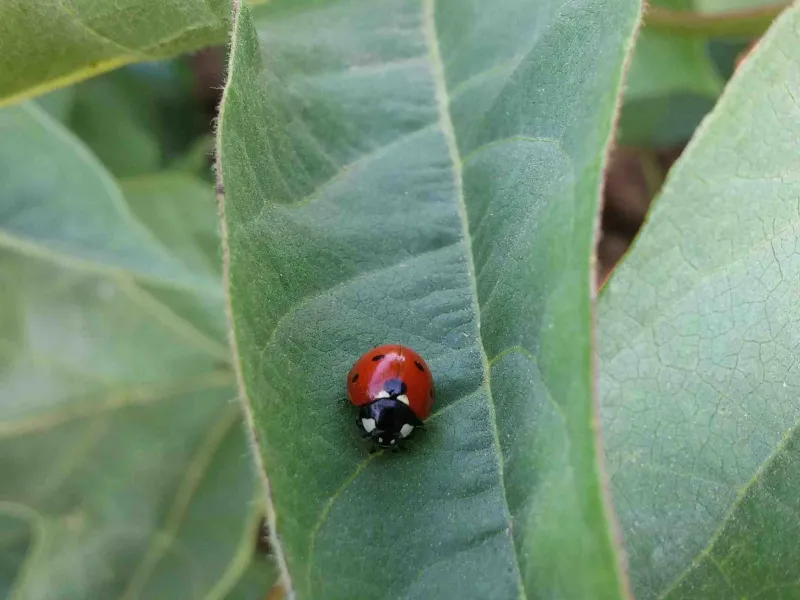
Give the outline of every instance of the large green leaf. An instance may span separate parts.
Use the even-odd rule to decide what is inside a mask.
[[[628,0],[565,2],[533,0],[480,1],[342,0],[270,3],[256,12],[261,48],[248,9],[237,14],[219,131],[231,303],[243,384],[250,403],[257,442],[268,475],[286,583],[299,598],[619,598],[620,581],[598,474],[591,379],[591,252],[601,168],[619,88],[624,56],[637,16],[637,3]],[[372,345],[391,341],[410,344],[428,360],[438,385],[437,404],[428,428],[404,454],[370,456],[358,438],[344,393],[344,377],[352,362]]]
[[[799,593],[798,520],[800,385],[797,357],[800,340],[796,304],[800,283],[798,244],[800,121],[800,5],[781,17],[730,83],[717,108],[705,122],[671,174],[642,234],[602,295],[599,319],[604,432],[617,512],[623,528],[634,590],[638,598],[797,598]]]
[[[222,41],[229,26],[230,0],[67,0],[4,0],[0,5],[0,105],[7,104],[111,70],[125,64],[168,57]]]
[[[215,232],[213,190],[187,176],[168,174],[124,183],[125,195],[80,142],[34,105],[0,110],[0,200],[0,318],[0,596],[19,600],[123,598],[221,598],[236,586],[252,555],[258,518],[254,482],[224,342],[213,336],[222,323],[218,270],[210,258]]]

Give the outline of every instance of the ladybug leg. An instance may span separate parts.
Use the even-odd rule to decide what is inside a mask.
[[[357,420],[357,423],[359,426],[360,437],[363,439],[368,439],[372,437],[370,433],[365,430],[361,425],[360,421]]]

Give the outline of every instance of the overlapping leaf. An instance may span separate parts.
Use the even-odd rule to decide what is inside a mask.
[[[128,63],[160,59],[221,42],[225,37],[229,24],[230,5],[228,0],[128,0],[113,2],[102,0],[5,0],[0,6],[0,105],[9,104],[111,70]]]
[[[620,120],[619,137],[622,143],[650,146],[682,144],[689,139],[703,117],[713,108],[725,80],[730,76],[736,59],[750,41],[760,37],[780,10],[780,3],[758,0],[655,0],[647,5],[644,25],[637,41],[626,83],[623,109]]]
[[[234,587],[252,555],[257,521],[252,472],[242,431],[223,333],[213,194],[209,187],[183,175],[162,175],[126,182],[122,191],[85,147],[52,118],[32,104],[0,110],[0,398],[0,596],[20,600],[122,598],[221,598]]]
[[[706,39],[678,37],[651,30],[645,26],[638,38],[626,81],[624,103],[619,126],[620,141],[625,144],[661,146],[686,142],[702,118],[712,107],[722,87],[722,80],[716,71],[706,48]]]
[[[590,259],[600,174],[622,70],[638,7],[628,0],[572,2],[509,0],[500,3],[397,0],[274,3],[257,11],[258,40],[248,10],[238,13],[219,131],[230,271],[229,289],[244,386],[253,410],[258,444],[268,472],[289,590],[301,598],[619,598],[620,582],[600,490],[593,424],[590,335]],[[372,345],[391,341],[412,345],[429,361],[438,385],[438,401],[428,429],[405,454],[368,456],[352,425],[342,379],[355,358]]]
[[[700,36],[687,36],[661,31],[646,20],[637,40],[626,82],[623,108],[620,119],[619,136],[624,144],[665,145],[683,142],[689,138],[702,117],[711,109],[722,87],[722,81],[708,53],[706,37]],[[685,11],[693,9],[693,2],[685,0],[657,0],[647,5],[646,15],[652,15],[654,10]]]
[[[800,280],[798,203],[800,199],[800,44],[800,7],[795,6],[776,23],[734,78],[716,108],[675,167],[640,237],[602,295],[599,318],[603,420],[616,508],[623,527],[632,580],[637,598],[792,598],[800,595],[798,549],[798,440],[800,373],[796,356],[800,345],[796,300]]]

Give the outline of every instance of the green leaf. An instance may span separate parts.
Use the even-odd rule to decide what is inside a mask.
[[[274,596],[266,594],[264,590],[272,590],[278,580],[278,571],[274,562],[270,557],[256,554],[247,569],[241,576],[235,587],[225,596],[226,600],[274,600],[281,600],[284,595]]]
[[[75,86],[64,88],[60,88],[36,99],[36,104],[47,112],[51,116],[55,119],[63,123],[68,123],[74,103]]]
[[[221,279],[221,259],[215,194],[212,186],[194,177],[178,172],[163,172],[159,174],[120,180],[121,188],[135,217],[178,259],[196,274],[202,274],[218,286]],[[224,310],[223,297],[216,293],[198,294],[192,291],[170,288],[148,282],[141,282],[141,286],[163,303],[174,307],[184,320],[188,321],[207,338],[196,340],[227,361],[227,329],[221,316]]]
[[[220,295],[217,279],[204,273],[195,273],[171,254],[132,213],[116,183],[83,144],[34,104],[30,103],[0,111],[0,127],[5,143],[0,144],[0,162],[3,166],[3,176],[0,180],[0,195],[3,199],[0,226],[0,242],[21,252],[71,264],[79,263],[82,267],[98,272],[114,273],[123,272],[168,286]]]
[[[778,13],[781,6],[759,0],[658,0],[649,3],[644,26],[639,36],[626,81],[624,104],[619,123],[619,139],[623,145],[672,146],[687,142],[704,116],[713,108],[725,82],[732,73],[735,59],[751,39],[758,38]]]
[[[620,141],[624,144],[668,145],[683,142],[689,138],[703,117],[712,107],[722,88],[722,82],[708,54],[705,39],[688,38],[661,33],[645,27],[637,40],[626,82],[623,108],[619,122]]]
[[[211,167],[213,163],[214,149],[214,139],[213,135],[209,133],[195,139],[185,151],[182,155],[178,156],[170,165],[170,169],[187,173],[192,174],[202,179],[211,182],[214,178],[214,173]]]
[[[688,40],[645,30],[638,39],[626,83],[626,95],[639,100],[679,92],[715,97],[721,91],[721,82],[707,53],[703,41],[694,39]]]
[[[665,6],[649,6],[646,17],[646,26],[651,30],[683,37],[693,37],[735,40],[737,39],[758,38],[764,33],[774,20],[789,3],[776,2],[769,0],[678,0],[665,0]]]
[[[219,130],[231,307],[242,379],[273,501],[272,525],[289,589],[300,598],[539,598],[620,598],[620,579],[600,487],[591,392],[591,251],[602,163],[616,104],[625,52],[638,14],[636,2],[587,0],[574,4],[536,0],[485,2],[384,1],[273,2],[257,10],[258,36],[246,7],[237,16]],[[420,351],[434,371],[438,393],[434,414],[406,454],[368,454],[355,429],[352,408],[345,399],[344,375],[360,353],[381,342],[404,342]]]
[[[712,107],[722,88],[722,81],[710,57],[704,38],[681,36],[663,32],[645,24],[638,37],[626,80],[623,109],[620,117],[619,136],[622,144],[669,145],[683,142],[689,138],[703,117]],[[684,0],[660,0],[648,6],[649,11],[655,6],[677,10],[691,8],[691,3]]]
[[[31,97],[131,63],[160,59],[221,42],[229,26],[229,0],[128,0],[113,2],[102,0],[10,0],[0,4],[0,106]]]
[[[617,513],[622,525],[636,598],[793,598],[799,594],[800,564],[797,559],[800,465],[797,348],[800,337],[796,309],[800,264],[797,253],[799,180],[797,167],[800,133],[800,5],[782,16],[733,78],[720,102],[673,169],[640,237],[607,286],[600,303],[599,332],[604,433]]]
[[[13,599],[180,598],[223,598],[248,568],[260,515],[253,478],[225,344],[201,331],[193,321],[222,324],[217,275],[208,255],[216,227],[209,187],[185,176],[171,174],[126,184],[127,199],[89,152],[53,119],[32,105],[0,110],[0,199],[0,375],[0,596]],[[193,320],[186,317],[186,307],[214,305],[217,309]],[[168,286],[167,279],[199,284],[195,287]]]
[[[718,13],[728,13],[741,11],[742,15],[746,15],[748,11],[752,11],[751,18],[755,18],[759,14],[758,9],[770,9],[774,10],[782,2],[774,0],[694,0],[692,2],[694,9],[701,13],[711,14]]]
[[[126,71],[118,71],[87,81],[75,87],[75,99],[69,124],[71,128],[102,162],[111,173],[118,177],[132,176],[154,172],[160,169],[163,161],[161,145],[157,136],[150,126],[149,119],[142,96],[131,92]]]
[[[128,177],[162,171],[168,162],[186,151],[193,140],[208,131],[208,119],[192,92],[191,76],[182,61],[175,61],[130,66],[84,82],[69,89],[74,90],[74,101],[68,122],[71,130],[81,138],[116,177]]]

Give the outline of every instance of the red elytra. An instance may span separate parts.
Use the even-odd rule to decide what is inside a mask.
[[[363,354],[355,363],[348,374],[347,390],[350,401],[356,406],[362,406],[378,399],[385,390],[386,381],[397,379],[405,384],[409,406],[421,421],[429,416],[434,400],[434,383],[430,370],[422,357],[412,349],[398,344],[388,344],[379,346]]]
[[[430,415],[435,395],[433,378],[428,366],[419,354],[407,347],[397,344],[385,344],[372,349],[359,358],[348,373],[347,390],[351,403],[360,409],[356,420],[366,437],[372,437],[380,447],[393,447],[398,439],[405,438]]]

